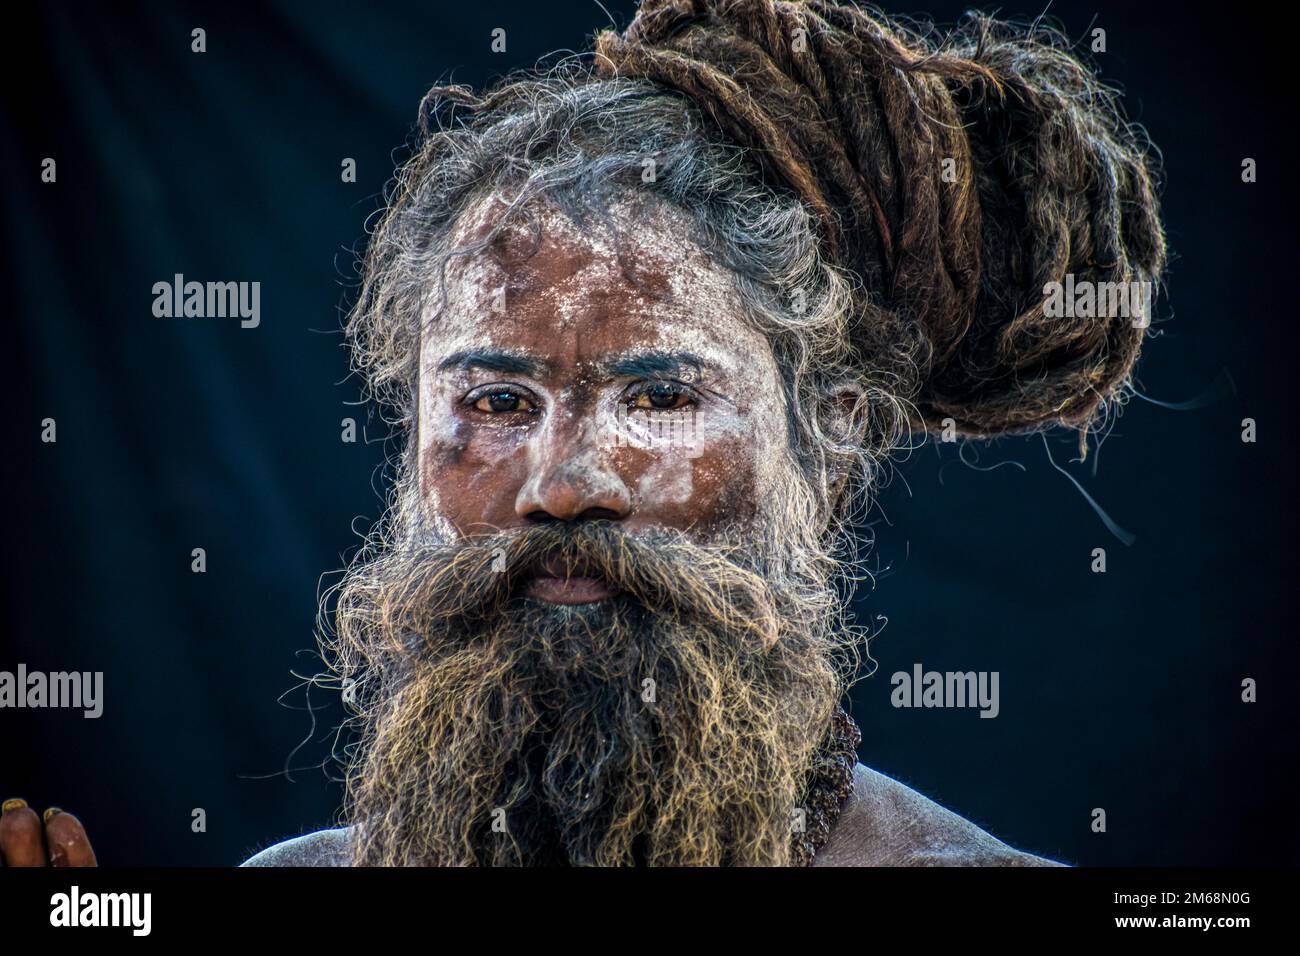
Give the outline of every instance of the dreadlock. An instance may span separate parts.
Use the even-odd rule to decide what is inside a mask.
[[[1158,283],[1166,259],[1152,167],[1139,131],[1126,122],[1113,94],[1071,53],[1060,35],[1037,25],[1026,30],[973,14],[955,32],[936,40],[872,10],[818,0],[645,0],[625,33],[601,32],[596,39],[596,67],[606,75],[641,77],[681,91],[808,205],[831,257],[861,279],[850,330],[869,361],[883,312],[893,313],[920,337],[923,359],[913,427],[935,429],[948,417],[963,435],[990,436],[1056,424],[1077,427],[1086,453],[1086,431],[1106,402],[1127,384],[1143,339],[1145,328],[1109,319],[1048,317],[1044,308],[1045,286],[1072,274],[1076,283]]]

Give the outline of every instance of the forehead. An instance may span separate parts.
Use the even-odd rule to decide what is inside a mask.
[[[551,204],[538,205],[525,217],[513,217],[484,249],[452,256],[445,271],[446,301],[435,295],[422,343],[423,368],[461,350],[505,348],[555,365],[556,361],[599,362],[613,355],[651,349],[690,353],[722,371],[759,370],[773,365],[767,339],[745,319],[732,274],[695,241],[688,215],[662,202],[625,198],[610,205],[607,219],[592,218],[579,226]],[[454,249],[477,248],[504,219],[505,203],[495,195],[480,201],[463,215],[450,240]]]

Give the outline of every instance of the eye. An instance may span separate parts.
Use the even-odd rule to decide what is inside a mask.
[[[691,394],[685,387],[667,382],[653,382],[633,396],[632,407],[657,410],[673,410],[682,408],[694,403]]]
[[[494,387],[475,396],[471,396],[470,403],[475,410],[490,414],[532,413],[536,408],[535,404],[522,394],[507,388]]]

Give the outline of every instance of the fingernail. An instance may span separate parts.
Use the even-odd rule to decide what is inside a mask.
[[[50,807],[43,813],[43,823],[48,823],[52,817],[63,812],[59,807]]]
[[[10,811],[28,807],[24,799],[18,798],[12,798],[5,801],[0,807],[0,815]]]

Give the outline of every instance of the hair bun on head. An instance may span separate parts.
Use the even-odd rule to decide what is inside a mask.
[[[992,436],[1057,423],[1086,429],[1106,400],[1126,383],[1139,352],[1166,257],[1152,167],[1141,135],[1125,121],[1114,95],[1072,54],[1059,34],[1041,27],[1021,28],[972,14],[956,31],[938,40],[847,3],[760,0],[645,0],[623,35],[604,30],[596,39],[598,71],[650,79],[688,95],[736,142],[750,148],[763,169],[799,196],[815,216],[831,259],[863,280],[854,316],[855,342],[868,362],[882,309],[903,322],[919,345],[918,429],[940,430],[948,417],[964,435]],[[1086,283],[1101,284],[1102,307],[1075,310],[1065,299]],[[1105,314],[1116,298],[1145,303],[1145,316]]]

